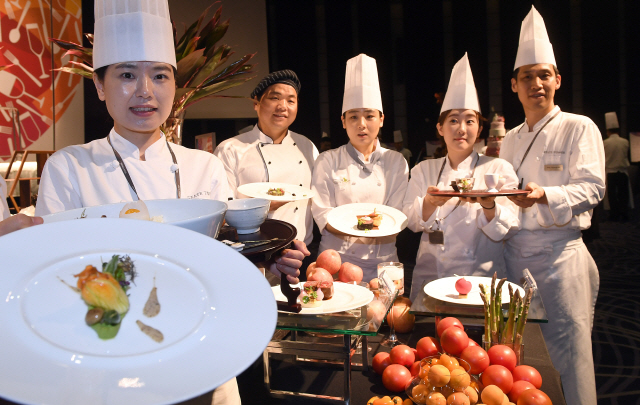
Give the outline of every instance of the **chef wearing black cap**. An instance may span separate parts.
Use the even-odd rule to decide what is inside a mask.
[[[235,198],[244,197],[238,194],[237,188],[244,184],[260,182],[286,183],[310,188],[313,165],[318,155],[317,147],[307,138],[288,129],[294,121],[298,110],[298,96],[301,85],[297,76],[292,70],[281,70],[270,74],[263,78],[251,94],[258,117],[258,123],[252,130],[222,142],[213,153],[223,161],[232,193]],[[302,200],[282,204],[272,200],[270,218],[283,220],[294,225],[298,231],[297,239],[309,244],[313,237],[312,232],[313,222],[310,209],[310,200]]]

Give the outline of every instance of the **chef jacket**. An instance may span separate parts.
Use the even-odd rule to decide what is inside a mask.
[[[137,200],[136,195],[129,185],[106,137],[91,142],[87,144],[70,146],[54,153],[47,161],[42,173],[36,210],[36,215],[43,215],[83,207]],[[145,152],[145,161],[139,159],[139,149],[112,129],[110,133],[111,142],[122,158],[131,177],[140,199],[145,200],[178,198],[174,170],[180,169],[181,198],[189,198],[214,199],[226,202],[230,193],[223,165],[218,158],[207,152],[186,148],[172,143],[171,147],[176,157],[177,165],[174,164],[164,136],[148,147]]]
[[[491,222],[487,220],[480,205],[475,203],[462,203],[455,209],[459,199],[454,197],[436,209],[425,222],[422,217],[423,203],[429,186],[437,186],[441,191],[452,190],[450,183],[458,178],[471,177],[472,170],[475,181],[473,189],[482,190],[489,188],[484,184],[484,175],[488,173],[500,174],[505,178],[504,189],[517,188],[518,181],[511,164],[504,160],[480,155],[473,151],[470,156],[460,163],[456,170],[452,169],[448,157],[423,161],[411,170],[411,176],[403,205],[403,212],[407,215],[409,228],[415,232],[423,232],[413,274],[411,297],[413,301],[424,284],[439,278],[457,275],[492,276],[495,270],[499,278],[507,276],[503,256],[503,239],[517,231],[519,227],[517,207],[505,197],[497,197],[495,215]],[[444,244],[433,244],[429,242],[429,233],[438,229],[444,232]]]
[[[260,182],[271,182],[292,184],[311,188],[311,178],[314,162],[318,155],[318,151],[314,144],[307,138],[290,130],[280,144],[274,144],[273,139],[263,133],[256,124],[252,130],[222,142],[216,149],[214,153],[223,162],[233,198],[247,198],[236,191],[238,187],[244,184]],[[302,240],[309,245],[313,238],[313,220],[311,214],[311,203],[308,199],[287,203],[269,214],[269,218],[278,219],[293,224],[298,231],[297,239]]]
[[[4,220],[10,216],[10,212],[7,201],[7,186],[4,178],[0,177],[0,201],[1,199],[0,206],[0,220]]]
[[[369,162],[364,162],[364,156],[354,148],[354,151],[370,172],[365,172],[362,166],[347,151],[349,144],[321,153],[316,162],[313,174],[312,189],[316,192],[311,204],[313,216],[322,234],[319,250],[333,249],[339,252],[343,262],[350,262],[363,268],[364,282],[377,277],[377,264],[386,261],[397,261],[396,235],[378,238],[358,237],[331,233],[326,229],[328,213],[334,208],[349,203],[369,203],[382,204],[401,210],[403,198],[407,187],[408,165],[401,153],[381,147],[378,140],[376,149]]]
[[[563,112],[556,106],[550,113],[531,128],[525,123],[508,132],[502,144],[500,157],[512,162],[524,184],[534,182],[544,188],[548,204],[535,204],[529,208],[520,208],[521,230],[506,242],[505,258],[509,281],[520,281],[524,268],[528,269],[536,281],[549,321],[541,327],[554,366],[561,374],[567,404],[595,405],[597,401],[591,341],[593,318],[599,283],[598,269],[581,238],[581,230],[590,227],[591,211],[602,199],[605,191],[604,148],[599,130],[589,118]],[[557,114],[540,132],[523,164],[523,156],[534,136],[547,121]]]
[[[615,173],[620,172],[628,174],[628,168],[630,165],[628,156],[629,154],[629,141],[621,137],[617,134],[611,134],[608,138],[603,141],[605,156],[605,167],[606,173]]]

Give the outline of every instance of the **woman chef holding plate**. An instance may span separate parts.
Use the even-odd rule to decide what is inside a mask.
[[[334,249],[340,253],[342,260],[360,266],[363,271],[363,280],[368,281],[377,276],[377,264],[386,261],[398,261],[394,235],[377,238],[348,236],[334,229],[327,221],[327,217],[332,208],[351,203],[372,203],[386,205],[398,209],[402,209],[402,200],[407,186],[408,166],[402,154],[382,147],[378,139],[378,135],[384,119],[375,59],[362,54],[347,61],[342,121],[350,141],[339,148],[324,152],[317,159],[313,170],[312,188],[316,192],[312,202],[312,214],[322,234],[319,250]]]
[[[506,276],[502,242],[508,232],[517,230],[519,223],[512,204],[505,197],[463,198],[441,197],[428,194],[432,192],[452,190],[450,183],[460,178],[475,178],[474,190],[483,190],[487,188],[484,181],[484,174],[496,174],[504,177],[505,181],[503,188],[512,189],[518,185],[517,178],[511,165],[503,160],[480,155],[473,151],[473,145],[482,128],[479,103],[468,59],[466,54],[454,67],[437,126],[439,134],[444,138],[449,153],[446,157],[422,162],[412,169],[411,178],[403,204],[403,211],[408,217],[410,229],[416,232],[423,232],[414,270],[410,297],[413,301],[425,283],[455,274],[485,276],[497,271],[500,278]]]
[[[111,0],[97,0],[95,6],[95,28],[93,53],[94,81],[100,99],[104,101],[114,122],[114,127],[108,136],[84,145],[71,146],[58,151],[49,158],[42,173],[36,216],[77,208],[142,199],[207,198],[226,201],[230,194],[224,167],[218,158],[206,152],[169,144],[160,129],[170,113],[176,89],[175,75],[177,63],[167,0]],[[298,250],[288,250],[270,267],[273,272],[282,271],[287,273],[291,282],[297,282],[298,269],[305,254]],[[215,389],[212,403],[239,404],[240,400],[235,378]]]

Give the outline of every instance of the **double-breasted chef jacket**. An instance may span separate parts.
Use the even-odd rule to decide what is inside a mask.
[[[492,276],[494,271],[501,277],[506,277],[506,269],[503,257],[503,240],[518,230],[519,224],[515,205],[505,197],[497,197],[495,217],[489,222],[478,203],[461,203],[456,209],[459,199],[454,197],[436,209],[426,221],[422,218],[423,202],[429,186],[437,186],[441,191],[452,190],[450,183],[459,178],[475,177],[474,189],[483,190],[487,188],[484,182],[484,175],[489,173],[502,175],[505,179],[503,188],[512,189],[517,187],[518,181],[511,164],[504,160],[480,155],[473,151],[470,156],[459,164],[457,170],[452,170],[448,157],[423,161],[411,170],[411,177],[403,204],[403,212],[407,215],[410,229],[416,232],[422,232],[421,240],[414,270],[410,297],[413,302],[425,283],[441,278],[457,275]],[[429,233],[435,230],[442,230],[444,234],[444,244],[433,244],[429,242]]]
[[[328,213],[334,208],[349,203],[371,203],[387,205],[402,211],[402,203],[408,183],[408,164],[401,153],[383,148],[377,140],[377,146],[368,163],[364,161],[364,156],[349,143],[338,148],[324,152],[317,158],[314,170],[312,184],[315,195],[312,201],[312,210],[313,216],[322,234],[319,252],[329,249],[333,249],[339,252],[343,262],[350,262],[363,268],[363,280],[368,281],[377,276],[377,264],[386,261],[397,261],[396,235],[378,238],[358,237],[331,233],[326,229]],[[365,172],[360,164],[348,154],[347,147],[351,147],[370,172]]]
[[[525,123],[508,132],[502,144],[500,157],[512,163],[523,183],[534,182],[544,188],[548,204],[535,204],[529,208],[520,208],[521,231],[506,241],[505,258],[510,281],[520,281],[524,268],[529,269],[537,283],[550,323],[541,326],[552,361],[561,375],[568,404],[596,404],[595,380],[591,341],[594,310],[599,284],[598,270],[581,237],[581,230],[590,227],[591,211],[603,198],[605,191],[605,161],[602,137],[595,124],[588,117],[562,112],[557,105],[550,113],[531,128]],[[536,133],[554,116],[540,132],[523,163],[523,156]]]
[[[314,162],[318,155],[318,150],[310,140],[302,135],[289,131],[280,144],[274,144],[272,138],[265,135],[256,124],[252,130],[224,141],[216,149],[214,153],[223,162],[233,198],[241,198],[246,197],[237,192],[237,188],[242,185],[250,183],[265,182],[286,183],[311,188],[311,179]],[[307,199],[288,203],[269,213],[269,218],[281,220],[293,224],[298,231],[297,238],[309,245],[313,238],[313,220],[311,214],[311,200]]]
[[[130,187],[107,139],[103,138],[86,144],[70,146],[54,153],[47,161],[43,170],[36,209],[36,215],[44,215],[70,209],[137,200],[136,194]],[[222,162],[212,154],[172,144],[171,148],[176,156],[177,165],[174,164],[164,136],[149,146],[145,152],[145,160],[140,160],[138,148],[112,129],[110,133],[111,143],[121,156],[131,177],[140,199],[145,200],[178,198],[174,171],[179,168],[180,172],[181,198],[214,199],[227,202],[230,193],[225,171]]]

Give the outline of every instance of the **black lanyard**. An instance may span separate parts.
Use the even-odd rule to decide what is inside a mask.
[[[539,134],[547,125],[550,122],[561,112],[559,111],[554,115],[549,119],[549,120],[545,122],[535,135],[528,147],[520,163],[520,164],[516,170],[516,174],[518,175],[518,171],[522,166],[533,144],[537,138]],[[524,182],[524,178],[522,178],[519,185],[518,189],[523,189]],[[524,125],[524,123],[518,131],[519,132],[520,132]]]
[[[120,155],[117,151],[113,146],[110,140],[110,135],[108,135],[107,139],[121,168],[124,175],[129,185],[136,195],[139,201],[140,198],[133,182],[124,162]],[[179,168],[176,168],[175,173],[174,171],[177,193],[177,198],[180,199],[181,197],[181,190],[180,183]],[[168,149],[172,157],[173,162],[177,167],[177,160],[174,153],[165,137]]]

